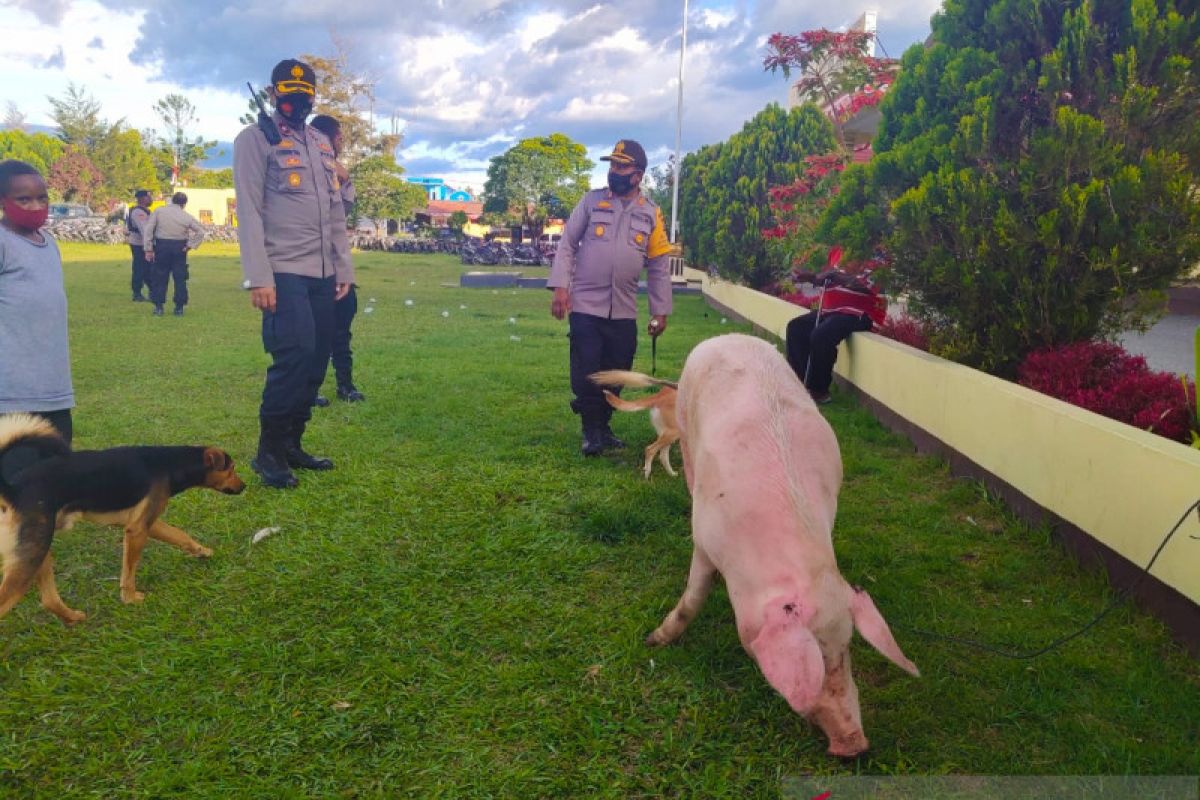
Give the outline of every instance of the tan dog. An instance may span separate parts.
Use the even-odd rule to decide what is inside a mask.
[[[671,445],[681,438],[676,416],[676,384],[631,371],[610,370],[595,373],[588,377],[598,385],[608,387],[621,387],[628,386],[636,388],[662,387],[656,394],[630,401],[624,400],[608,390],[603,391],[607,402],[615,409],[630,412],[649,410],[651,420],[659,437],[645,449],[644,478],[649,479],[656,454],[667,473],[673,476],[677,474],[671,467],[669,456]]]
[[[210,557],[213,551],[161,519],[171,497],[192,487],[204,487],[227,494],[239,494],[246,486],[236,473],[232,459],[222,450],[209,447],[122,447],[99,451],[71,451],[47,421],[21,413],[0,417],[0,559],[3,563],[3,579],[0,583],[0,618],[18,602],[36,579],[44,606],[69,624],[86,618],[83,613],[67,607],[57,592],[50,549],[55,531],[70,528],[77,519],[124,527],[124,551],[120,582],[121,600],[126,603],[142,602],[144,594],[136,589],[135,574],[147,539],[162,540],[196,557]]]

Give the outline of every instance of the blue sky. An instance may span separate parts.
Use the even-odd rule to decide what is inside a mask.
[[[200,111],[196,134],[228,142],[236,135],[245,105],[245,81],[264,84],[275,61],[306,52],[330,54],[335,36],[351,54],[352,66],[375,83],[377,121],[384,130],[394,115],[406,134],[399,161],[413,175],[434,175],[481,189],[488,160],[524,137],[563,132],[586,145],[593,160],[606,153],[617,138],[637,138],[646,147],[652,165],[665,162],[674,145],[682,2],[564,0],[554,3],[501,0],[314,0],[293,4],[251,0],[238,2],[177,0],[0,0],[0,27],[5,41],[0,57],[0,113],[12,102],[33,124],[50,124],[48,96],[61,96],[71,81],[84,86],[103,103],[106,117],[143,129],[159,126],[150,106],[169,92],[185,93]],[[879,43],[893,57],[926,37],[939,0],[889,0],[871,5],[838,7],[818,0],[766,0],[733,2],[691,1],[684,80],[684,151],[727,138],[770,101],[787,102],[787,80],[760,67],[767,35],[819,27],[844,28],[868,8],[878,12]]]

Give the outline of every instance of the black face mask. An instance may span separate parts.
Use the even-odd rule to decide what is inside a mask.
[[[289,94],[277,98],[276,107],[279,112],[286,120],[294,125],[303,125],[312,110],[312,99],[303,94]]]
[[[622,196],[626,195],[634,188],[633,183],[634,173],[622,175],[609,171],[607,175],[607,183],[609,188],[615,195]]]

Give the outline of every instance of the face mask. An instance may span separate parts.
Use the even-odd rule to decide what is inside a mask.
[[[633,188],[633,174],[620,175],[610,171],[607,176],[607,180],[608,186],[613,193],[619,196],[623,196],[629,193]]]
[[[303,125],[312,110],[312,99],[302,94],[295,95],[285,95],[277,99],[276,107],[281,115],[289,122],[295,125]]]
[[[49,205],[36,209],[25,209],[9,198],[3,198],[3,209],[5,217],[16,227],[26,230],[35,230],[41,228],[47,220],[49,211]]]

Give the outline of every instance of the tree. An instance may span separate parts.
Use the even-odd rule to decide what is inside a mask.
[[[1032,0],[950,0],[934,21],[933,46],[912,48],[904,55],[902,72],[881,106],[883,118],[871,164],[848,169],[821,231],[863,255],[882,243],[894,257],[894,281],[909,294],[909,311],[931,325],[935,352],[1002,375],[1010,375],[1026,352],[1147,325],[1166,285],[1200,259],[1200,198],[1195,187],[1200,158],[1200,128],[1194,121],[1200,94],[1200,29],[1194,7],[1169,0],[1069,0],[1051,5]]]
[[[594,165],[587,157],[585,147],[559,132],[549,136],[524,139],[504,153],[490,160],[484,191],[484,211],[505,214],[511,222],[529,227],[533,238],[538,238],[547,219],[566,217],[589,189],[591,171]]]
[[[669,226],[673,196],[675,157],[673,153],[665,164],[650,168],[643,181],[642,188],[647,195],[660,209]]]
[[[836,32],[818,28],[797,35],[775,34],[768,39],[768,54],[764,60],[764,68],[773,72],[779,70],[788,78],[794,69],[802,75],[794,86],[801,102],[813,102],[824,108],[833,121],[838,141],[843,148],[847,146],[844,123],[862,108],[878,104],[894,78],[897,66],[896,60],[872,58],[865,53],[874,37],[874,33],[862,31]]]
[[[5,117],[3,121],[3,127],[8,130],[14,130],[24,132],[27,127],[27,117],[12,100],[7,102]]]
[[[69,83],[65,96],[59,98],[47,97],[52,109],[51,116],[58,128],[58,134],[64,143],[81,146],[85,152],[90,152],[110,130],[109,124],[100,117],[101,104],[83,88],[73,83]]]
[[[61,140],[41,133],[30,134],[18,129],[0,131],[0,160],[9,159],[16,159],[27,162],[43,175],[49,175],[52,164],[63,155],[64,146]]]
[[[826,153],[836,145],[831,124],[815,106],[808,104],[785,112],[776,104],[770,104],[727,141],[707,146],[684,158],[680,184],[680,233],[692,263],[705,267],[714,267],[724,276],[759,289],[774,282],[791,267],[772,258],[760,233],[777,224],[769,209],[769,187],[792,182],[803,172],[805,156]]]
[[[205,169],[193,166],[182,175],[185,186],[197,188],[234,188],[233,173],[232,167],[218,170]]]
[[[197,162],[203,159],[208,148],[215,146],[215,141],[206,141],[201,137],[189,137],[188,131],[197,120],[195,106],[185,97],[178,94],[169,94],[156,102],[153,108],[164,124],[166,133],[158,139],[159,149],[156,160],[160,181],[166,178],[173,187],[178,183],[181,175]]]
[[[62,156],[55,160],[47,176],[47,183],[52,192],[64,201],[91,205],[98,200],[97,196],[104,182],[104,178],[100,170],[78,145],[69,145]]]
[[[377,229],[382,221],[389,219],[405,220],[411,218],[417,210],[424,209],[428,201],[425,192],[419,186],[407,182],[401,177],[404,171],[390,154],[379,154],[364,159],[354,166],[351,170],[357,197],[355,207],[356,216],[375,220]]]
[[[105,135],[87,155],[100,171],[104,178],[103,185],[96,191],[97,201],[128,200],[136,190],[155,185],[158,177],[150,153],[138,131],[122,127],[118,124]]]
[[[460,209],[452,212],[448,220],[448,225],[451,230],[461,235],[463,229],[469,221],[468,215]]]

